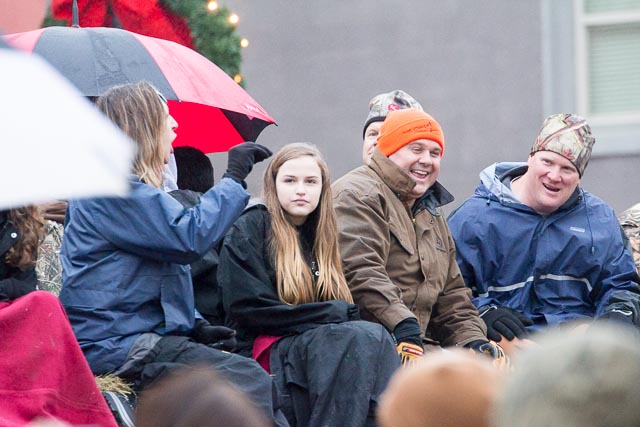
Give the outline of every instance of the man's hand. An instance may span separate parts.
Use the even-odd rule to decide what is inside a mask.
[[[416,359],[422,356],[424,351],[422,343],[420,327],[416,318],[407,318],[400,322],[395,328],[392,335],[397,345],[397,350],[403,364],[411,363]]]
[[[472,352],[486,356],[493,359],[493,365],[501,369],[509,370],[511,366],[509,358],[498,344],[494,342],[482,340],[475,340],[465,345],[465,347],[469,348]]]
[[[236,331],[232,329],[222,326],[216,326],[212,325],[207,321],[203,319],[196,319],[194,329],[191,337],[198,343],[222,350],[232,351],[236,345],[236,338],[235,340]]]
[[[631,326],[635,326],[634,320],[633,311],[620,308],[615,308],[601,315],[597,320],[605,320],[625,324]]]
[[[67,205],[67,201],[52,201],[38,205],[45,220],[51,220],[64,225]]]
[[[508,307],[502,307],[492,306],[480,312],[480,316],[487,326],[487,337],[496,342],[500,342],[503,336],[508,340],[512,340],[515,338],[524,338],[528,333],[526,326],[533,326],[533,321],[529,318],[518,312]]]
[[[424,352],[424,347],[413,344],[405,342],[400,342],[397,347],[398,354],[401,360],[402,365],[409,365],[413,363],[423,356]]]

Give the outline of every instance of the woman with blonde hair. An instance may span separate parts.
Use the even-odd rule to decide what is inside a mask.
[[[228,323],[236,328],[240,352],[254,357],[273,375],[283,398],[283,409],[290,423],[297,426],[361,426],[375,425],[375,410],[378,398],[399,362],[391,337],[381,325],[361,321],[344,278],[338,249],[337,232],[327,165],[315,146],[305,143],[293,143],[285,146],[276,154],[264,173],[263,202],[250,206],[236,222],[225,238],[220,257],[218,276]]]
[[[113,373],[132,383],[137,391],[144,389],[168,370],[196,364],[206,364],[218,370],[221,376],[249,395],[262,413],[278,425],[288,425],[273,407],[272,381],[253,360],[218,350],[218,346],[235,333],[228,328],[212,325],[195,315],[193,291],[188,264],[201,257],[221,238],[245,207],[249,196],[243,188],[245,179],[254,164],[272,154],[266,147],[253,143],[245,143],[230,149],[227,171],[219,183],[203,195],[199,204],[187,210],[162,189],[164,166],[169,160],[177,124],[170,114],[165,100],[154,87],[145,82],[113,87],[97,99],[96,105],[137,144],[138,148],[131,179],[129,196],[125,198],[101,198],[70,201],[61,253],[63,272],[63,286],[60,296],[86,358],[95,374]]]

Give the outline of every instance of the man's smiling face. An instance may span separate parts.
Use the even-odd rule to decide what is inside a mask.
[[[414,200],[419,198],[434,184],[438,177],[440,169],[440,162],[442,154],[442,148],[437,142],[426,139],[422,139],[411,142],[389,156],[389,159],[398,166],[413,179],[416,184],[410,196]]]
[[[560,208],[572,196],[580,181],[580,177],[576,168],[570,161],[561,155],[554,152],[546,151],[538,151],[529,157],[528,162],[528,169],[527,173],[529,177],[525,191],[528,196],[528,205],[536,211],[542,214],[549,214]]]

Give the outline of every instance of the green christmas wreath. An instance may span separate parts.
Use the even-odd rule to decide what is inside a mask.
[[[158,6],[165,8],[170,12],[184,19],[189,29],[195,50],[212,61],[229,75],[238,81],[237,77],[240,73],[241,59],[241,38],[237,35],[235,27],[228,19],[230,12],[226,6],[221,6],[213,11],[209,11],[206,0],[157,0]],[[60,20],[53,16],[50,8],[41,27],[56,26],[68,26],[70,21],[66,19]],[[101,22],[103,26],[117,26],[117,17],[111,16]],[[127,27],[126,30],[145,34],[144,29]],[[70,11],[66,10],[66,14],[70,16]],[[83,20],[81,16],[80,21],[81,27]],[[244,86],[243,81],[239,83]],[[112,25],[115,21],[116,25]]]

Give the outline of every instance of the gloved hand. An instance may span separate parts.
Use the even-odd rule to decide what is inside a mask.
[[[395,328],[392,334],[393,338],[397,345],[397,350],[402,363],[405,364],[413,362],[416,359],[422,356],[424,351],[422,341],[420,328],[417,319],[413,318],[407,318],[400,322]]]
[[[619,309],[617,308],[604,313],[598,317],[598,320],[606,320],[621,323],[627,324],[631,326],[635,324],[634,319],[633,313],[631,310]]]
[[[347,311],[348,321],[361,320],[358,306],[355,304],[348,304]]]
[[[423,347],[411,343],[405,342],[400,342],[397,347],[398,354],[401,360],[402,365],[409,365],[417,361],[424,353]]]
[[[523,338],[528,334],[526,327],[533,325],[533,321],[529,318],[518,312],[508,307],[501,307],[491,306],[479,314],[487,326],[487,337],[491,340],[499,343],[503,335],[507,340],[512,340],[516,337]]]
[[[483,355],[493,359],[493,365],[499,368],[508,370],[511,366],[509,357],[504,352],[502,348],[497,343],[483,340],[476,340],[464,345],[474,353]]]
[[[231,148],[228,153],[227,169],[223,177],[229,177],[240,183],[246,188],[246,184],[244,181],[252,169],[254,164],[262,161],[271,156],[272,152],[265,146],[251,142],[245,142]]]
[[[212,325],[207,321],[203,319],[196,319],[194,329],[191,336],[196,342],[207,345],[214,348],[222,350],[233,351],[236,345],[235,330],[222,326],[216,326]]]
[[[398,344],[402,342],[407,342],[418,346],[422,348],[423,344],[422,343],[420,326],[416,318],[411,317],[401,321],[399,324],[397,324],[392,334],[394,341]]]

